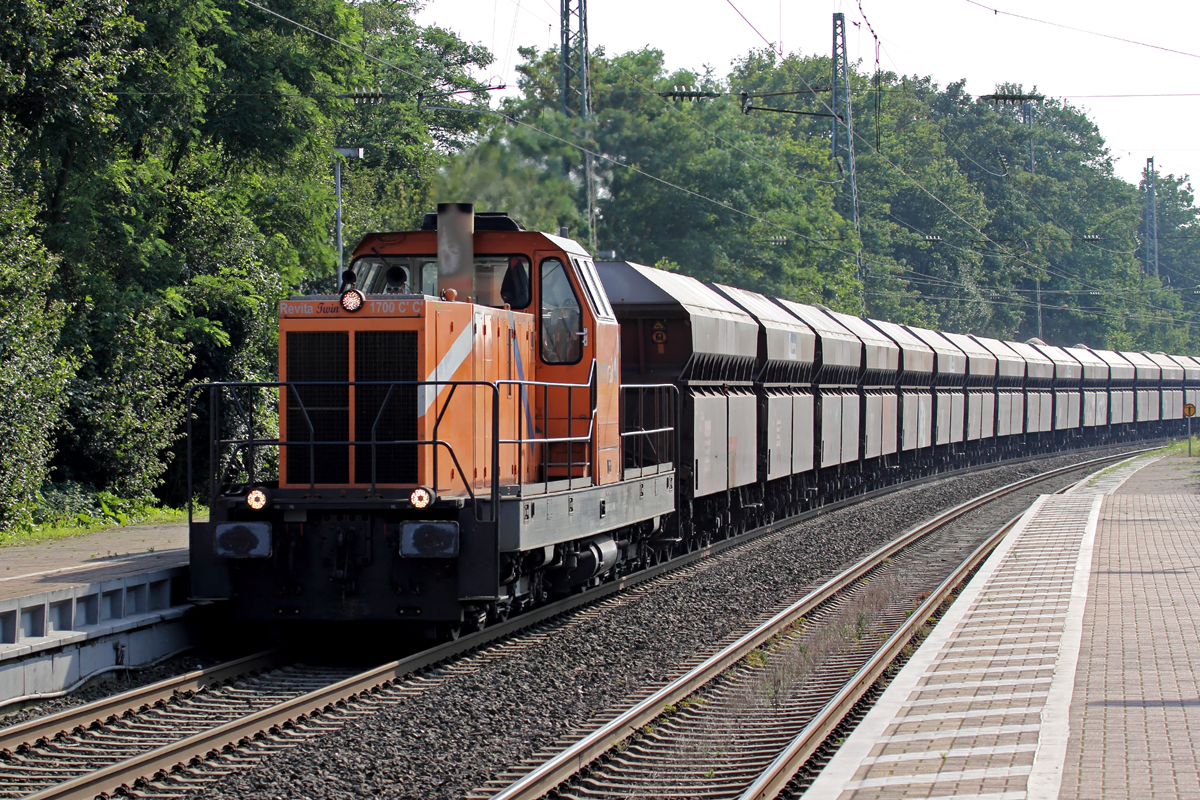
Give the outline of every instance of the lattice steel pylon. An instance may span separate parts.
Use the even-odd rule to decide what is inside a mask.
[[[590,69],[587,24],[587,0],[561,0],[560,42],[560,94],[562,111],[565,116],[576,116],[586,124],[591,115],[590,96]],[[589,249],[594,253],[597,247],[597,217],[594,161],[591,152],[584,152],[584,179],[587,198],[588,232]]]
[[[590,114],[590,90],[587,21],[587,0],[561,0],[560,94],[563,114],[576,115],[586,120]]]
[[[1157,221],[1156,186],[1156,174],[1153,157],[1147,159],[1146,174],[1146,210],[1145,215],[1146,235],[1144,244],[1145,250],[1146,273],[1159,278]]]
[[[861,232],[860,225],[855,164],[855,152],[847,49],[844,13],[833,13],[832,90],[832,153],[834,159],[848,179],[852,220],[857,233]],[[856,262],[860,287],[865,279],[861,255],[861,248],[856,253]],[[839,122],[843,129],[843,135],[839,136]]]

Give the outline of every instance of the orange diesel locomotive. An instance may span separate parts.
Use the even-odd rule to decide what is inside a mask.
[[[243,619],[405,620],[420,624],[430,633],[456,633],[587,583],[618,564],[628,570],[655,560],[651,539],[675,506],[675,388],[669,385],[620,387],[618,326],[590,256],[569,238],[526,231],[504,214],[474,214],[470,205],[444,204],[417,231],[370,234],[357,247],[336,295],[295,298],[279,304],[279,360],[278,439],[255,437],[254,394],[263,384],[201,386],[197,409],[209,416],[211,519],[191,524],[193,595],[232,599]]]

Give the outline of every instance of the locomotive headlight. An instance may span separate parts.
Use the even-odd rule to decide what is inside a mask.
[[[271,499],[270,491],[264,487],[254,487],[246,496],[246,503],[252,510],[259,511],[270,505]]]
[[[341,306],[348,312],[352,313],[361,309],[365,302],[365,297],[362,292],[356,289],[349,289],[342,293],[340,300]]]
[[[411,492],[410,497],[410,501],[414,508],[423,509],[429,506],[434,501],[434,496],[431,490],[424,487],[418,487]]]

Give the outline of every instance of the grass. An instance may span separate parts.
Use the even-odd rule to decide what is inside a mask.
[[[1187,438],[1183,438],[1154,452],[1155,455],[1172,456],[1186,456],[1188,451],[1188,442]],[[1193,455],[1200,454],[1200,438],[1193,436],[1192,441]]]
[[[72,538],[129,525],[146,525],[187,523],[187,509],[158,508],[148,510],[144,513],[126,517],[124,521],[112,518],[80,518],[63,523],[49,523],[16,530],[0,532],[0,547],[27,545]],[[204,515],[196,514],[195,519],[207,519],[207,509]]]
[[[1184,438],[1163,447],[1142,455],[1138,458],[1181,456],[1186,457],[1188,450],[1188,440]],[[1093,485],[1101,478],[1113,472],[1123,468],[1128,465],[1118,463],[1101,470],[1089,480],[1088,485]],[[1200,456],[1200,439],[1194,435],[1192,439],[1193,453]]]
[[[855,647],[866,638],[882,614],[900,595],[900,582],[895,574],[883,574],[859,586],[854,598],[812,627],[788,628],[788,637],[778,640],[748,654],[741,662],[757,673],[742,689],[738,702],[745,706],[768,705],[778,709],[785,705],[795,688],[803,684],[821,669],[828,660],[849,647]]]

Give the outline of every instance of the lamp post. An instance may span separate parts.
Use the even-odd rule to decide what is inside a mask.
[[[355,148],[333,148],[339,157],[335,161],[335,183],[336,205],[335,225],[336,229],[335,237],[339,261],[335,277],[335,294],[340,285],[342,269],[344,265],[342,229],[341,169],[341,158],[363,158],[364,148],[357,147]]]

